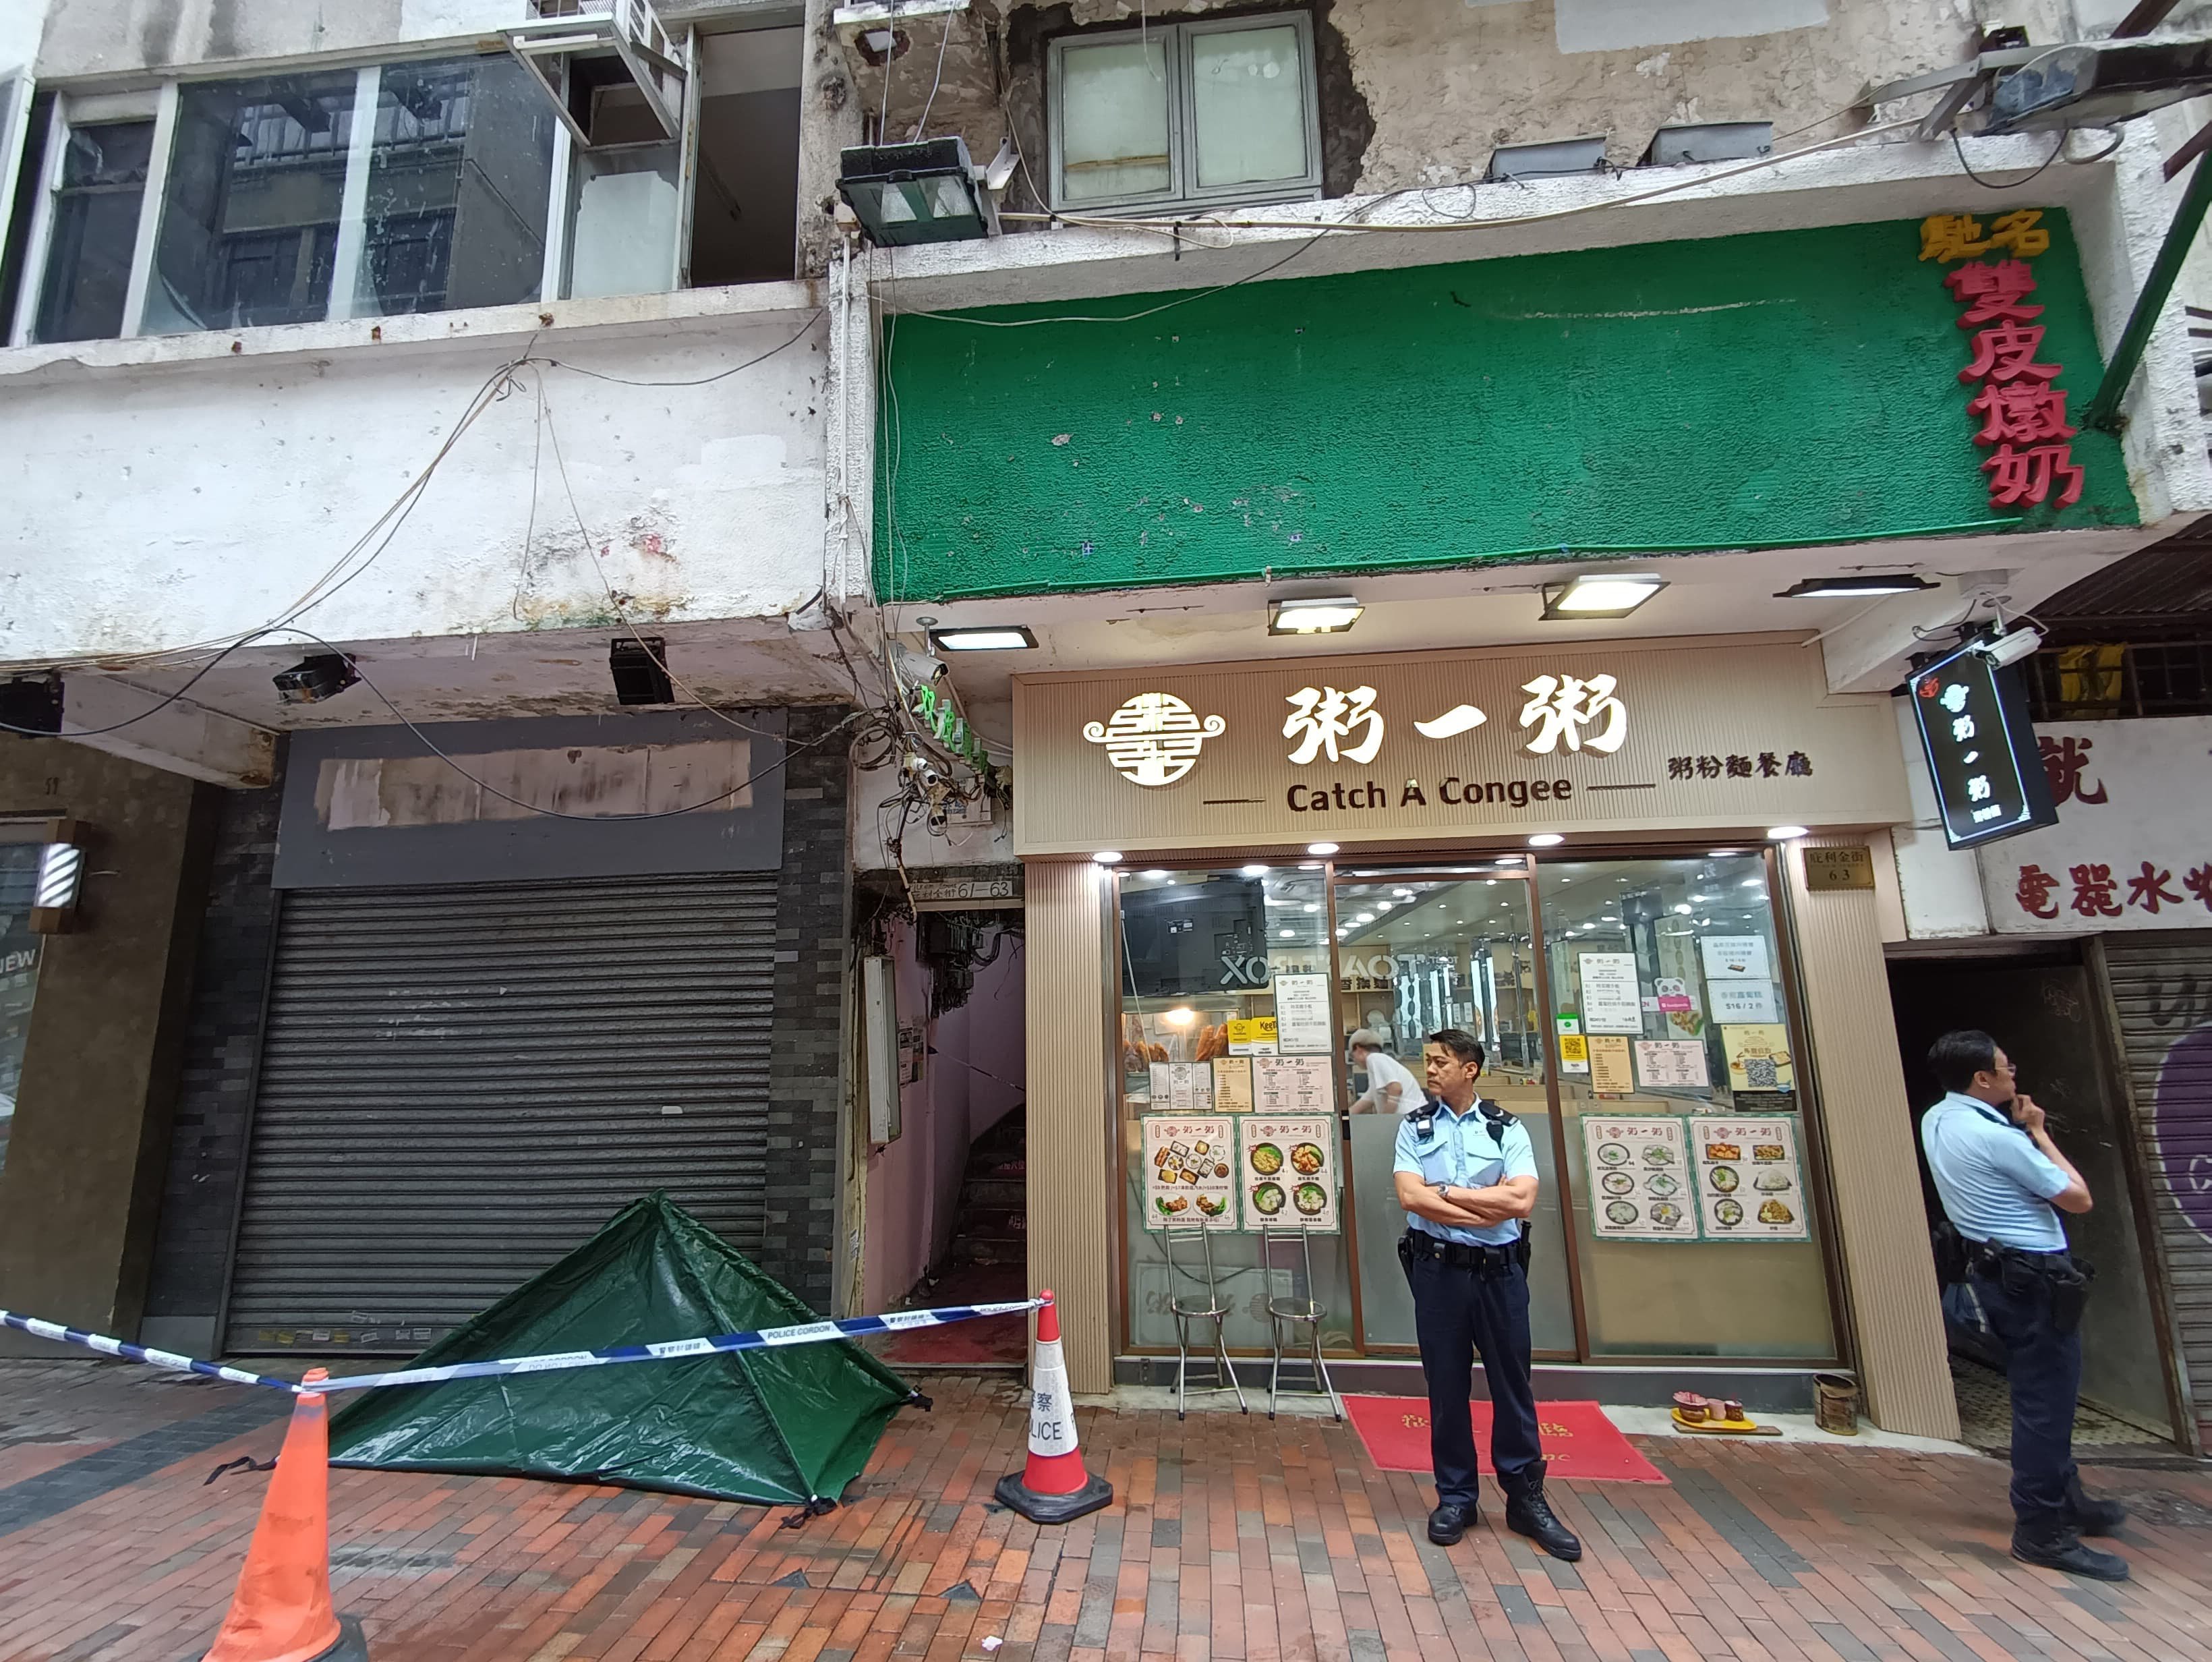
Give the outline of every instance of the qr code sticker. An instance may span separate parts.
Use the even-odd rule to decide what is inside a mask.
[[[1771,1056],[1747,1056],[1743,1059],[1747,1087],[1755,1089],[1778,1089],[1779,1086],[1777,1060]]]

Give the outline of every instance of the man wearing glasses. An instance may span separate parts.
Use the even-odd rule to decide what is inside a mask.
[[[2086,1215],[2094,1204],[2084,1178],[2049,1136],[2044,1111],[2017,1089],[2015,1067],[1987,1032],[1961,1029],[1941,1036],[1929,1051],[1929,1067],[1948,1094],[1923,1117],[1921,1142],[1946,1214],[1966,1244],[1967,1279],[1990,1326],[2006,1349],[2013,1415],[2010,1499],[2016,1516],[2011,1555],[2024,1562],[2112,1582],[2129,1579],[2126,1560],[2084,1544],[2083,1535],[2109,1535],[2125,1519],[2123,1507],[2084,1494],[2070,1449],[2081,1367],[2080,1324],[2091,1270],[2071,1257],[2058,1214]]]

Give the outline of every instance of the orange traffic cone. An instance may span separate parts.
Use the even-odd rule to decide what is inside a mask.
[[[325,1397],[312,1392],[299,1396],[228,1616],[204,1662],[314,1662],[358,1641],[334,1614],[330,1588],[327,1516],[328,1438]],[[302,1384],[319,1384],[328,1374],[319,1367],[307,1372]]]
[[[1110,1483],[1086,1470],[1079,1453],[1053,1293],[1044,1288],[1036,1334],[1028,1458],[1024,1472],[1001,1478],[994,1491],[999,1501],[1036,1524],[1061,1524],[1109,1505],[1114,1497]]]

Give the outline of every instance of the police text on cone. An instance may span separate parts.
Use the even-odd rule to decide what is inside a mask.
[[[994,1491],[999,1501],[1035,1523],[1062,1523],[1108,1505],[1113,1497],[1110,1484],[1084,1469],[1064,1362],[1055,1301],[1049,1289],[1042,1290],[1035,1351],[1027,1463],[1024,1473],[1002,1478]]]

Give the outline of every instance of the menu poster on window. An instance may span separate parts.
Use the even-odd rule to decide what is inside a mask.
[[[1731,980],[1771,981],[1772,977],[1765,937],[1758,935],[1715,935],[1701,937],[1698,941],[1708,984],[1715,982]]]
[[[1804,1193],[1794,1121],[1788,1118],[1744,1119],[1698,1117],[1688,1120],[1692,1166],[1696,1175],[1700,1216],[1707,1239],[1809,1240],[1810,1205]]]
[[[1274,976],[1278,1050],[1280,1054],[1330,1054],[1333,1050],[1328,977],[1324,974],[1286,973]]]
[[[1256,1231],[1262,1224],[1286,1228],[1303,1226],[1318,1233],[1334,1233],[1339,1227],[1339,1130],[1334,1115],[1275,1116],[1261,1112],[1233,1120],[1237,1137],[1237,1176],[1244,1228]]]
[[[1154,1062],[1148,1064],[1150,1105],[1163,1111],[1170,1108],[1172,1097],[1172,1081],[1171,1064],[1164,1062]]]
[[[1232,1121],[1224,1117],[1158,1114],[1140,1117],[1145,1169],[1144,1220],[1148,1231],[1198,1224],[1221,1230],[1237,1228]]]
[[[1635,1089],[1631,1062],[1631,1039],[1620,1035],[1592,1035],[1587,1039],[1591,1072],[1591,1088],[1595,1093],[1628,1094]]]
[[[1710,1090],[1711,1083],[1705,1046],[1702,1041],[1669,1040],[1637,1040],[1633,1045],[1636,1073],[1642,1087],[1647,1089],[1688,1089]]]
[[[1592,1231],[1598,1239],[1643,1240],[1693,1241],[1698,1239],[1697,1216],[1691,1205],[1690,1179],[1685,1153],[1685,1121],[1672,1116],[1581,1116],[1586,1166],[1593,1189],[1590,1202]]]
[[[1254,1060],[1255,1111],[1265,1113],[1334,1114],[1335,1105],[1331,1058],[1325,1056],[1262,1057]]]
[[[1758,1092],[1794,1092],[1794,1075],[1787,1028],[1778,1023],[1723,1026],[1720,1030],[1729,1071],[1729,1083],[1732,1090]]]
[[[1718,981],[1709,984],[1708,992],[1713,1020],[1722,1024],[1772,1023],[1781,1020],[1775,993],[1775,983],[1770,981]]]
[[[1156,1095],[1153,1105],[1180,1115],[1211,1113],[1213,1110],[1213,1076],[1208,1062],[1183,1063],[1168,1063],[1170,1096],[1164,1105]]]
[[[1214,1112],[1224,1114],[1249,1112],[1255,1108],[1252,1062],[1249,1057],[1231,1056],[1217,1058],[1212,1062]]]
[[[1278,1018],[1269,1017],[1231,1018],[1226,1024],[1229,1054],[1235,1056],[1275,1055],[1278,1048]]]
[[[1585,952],[1578,954],[1581,1014],[1584,1032],[1639,1035],[1644,1031],[1636,959],[1633,953]]]

